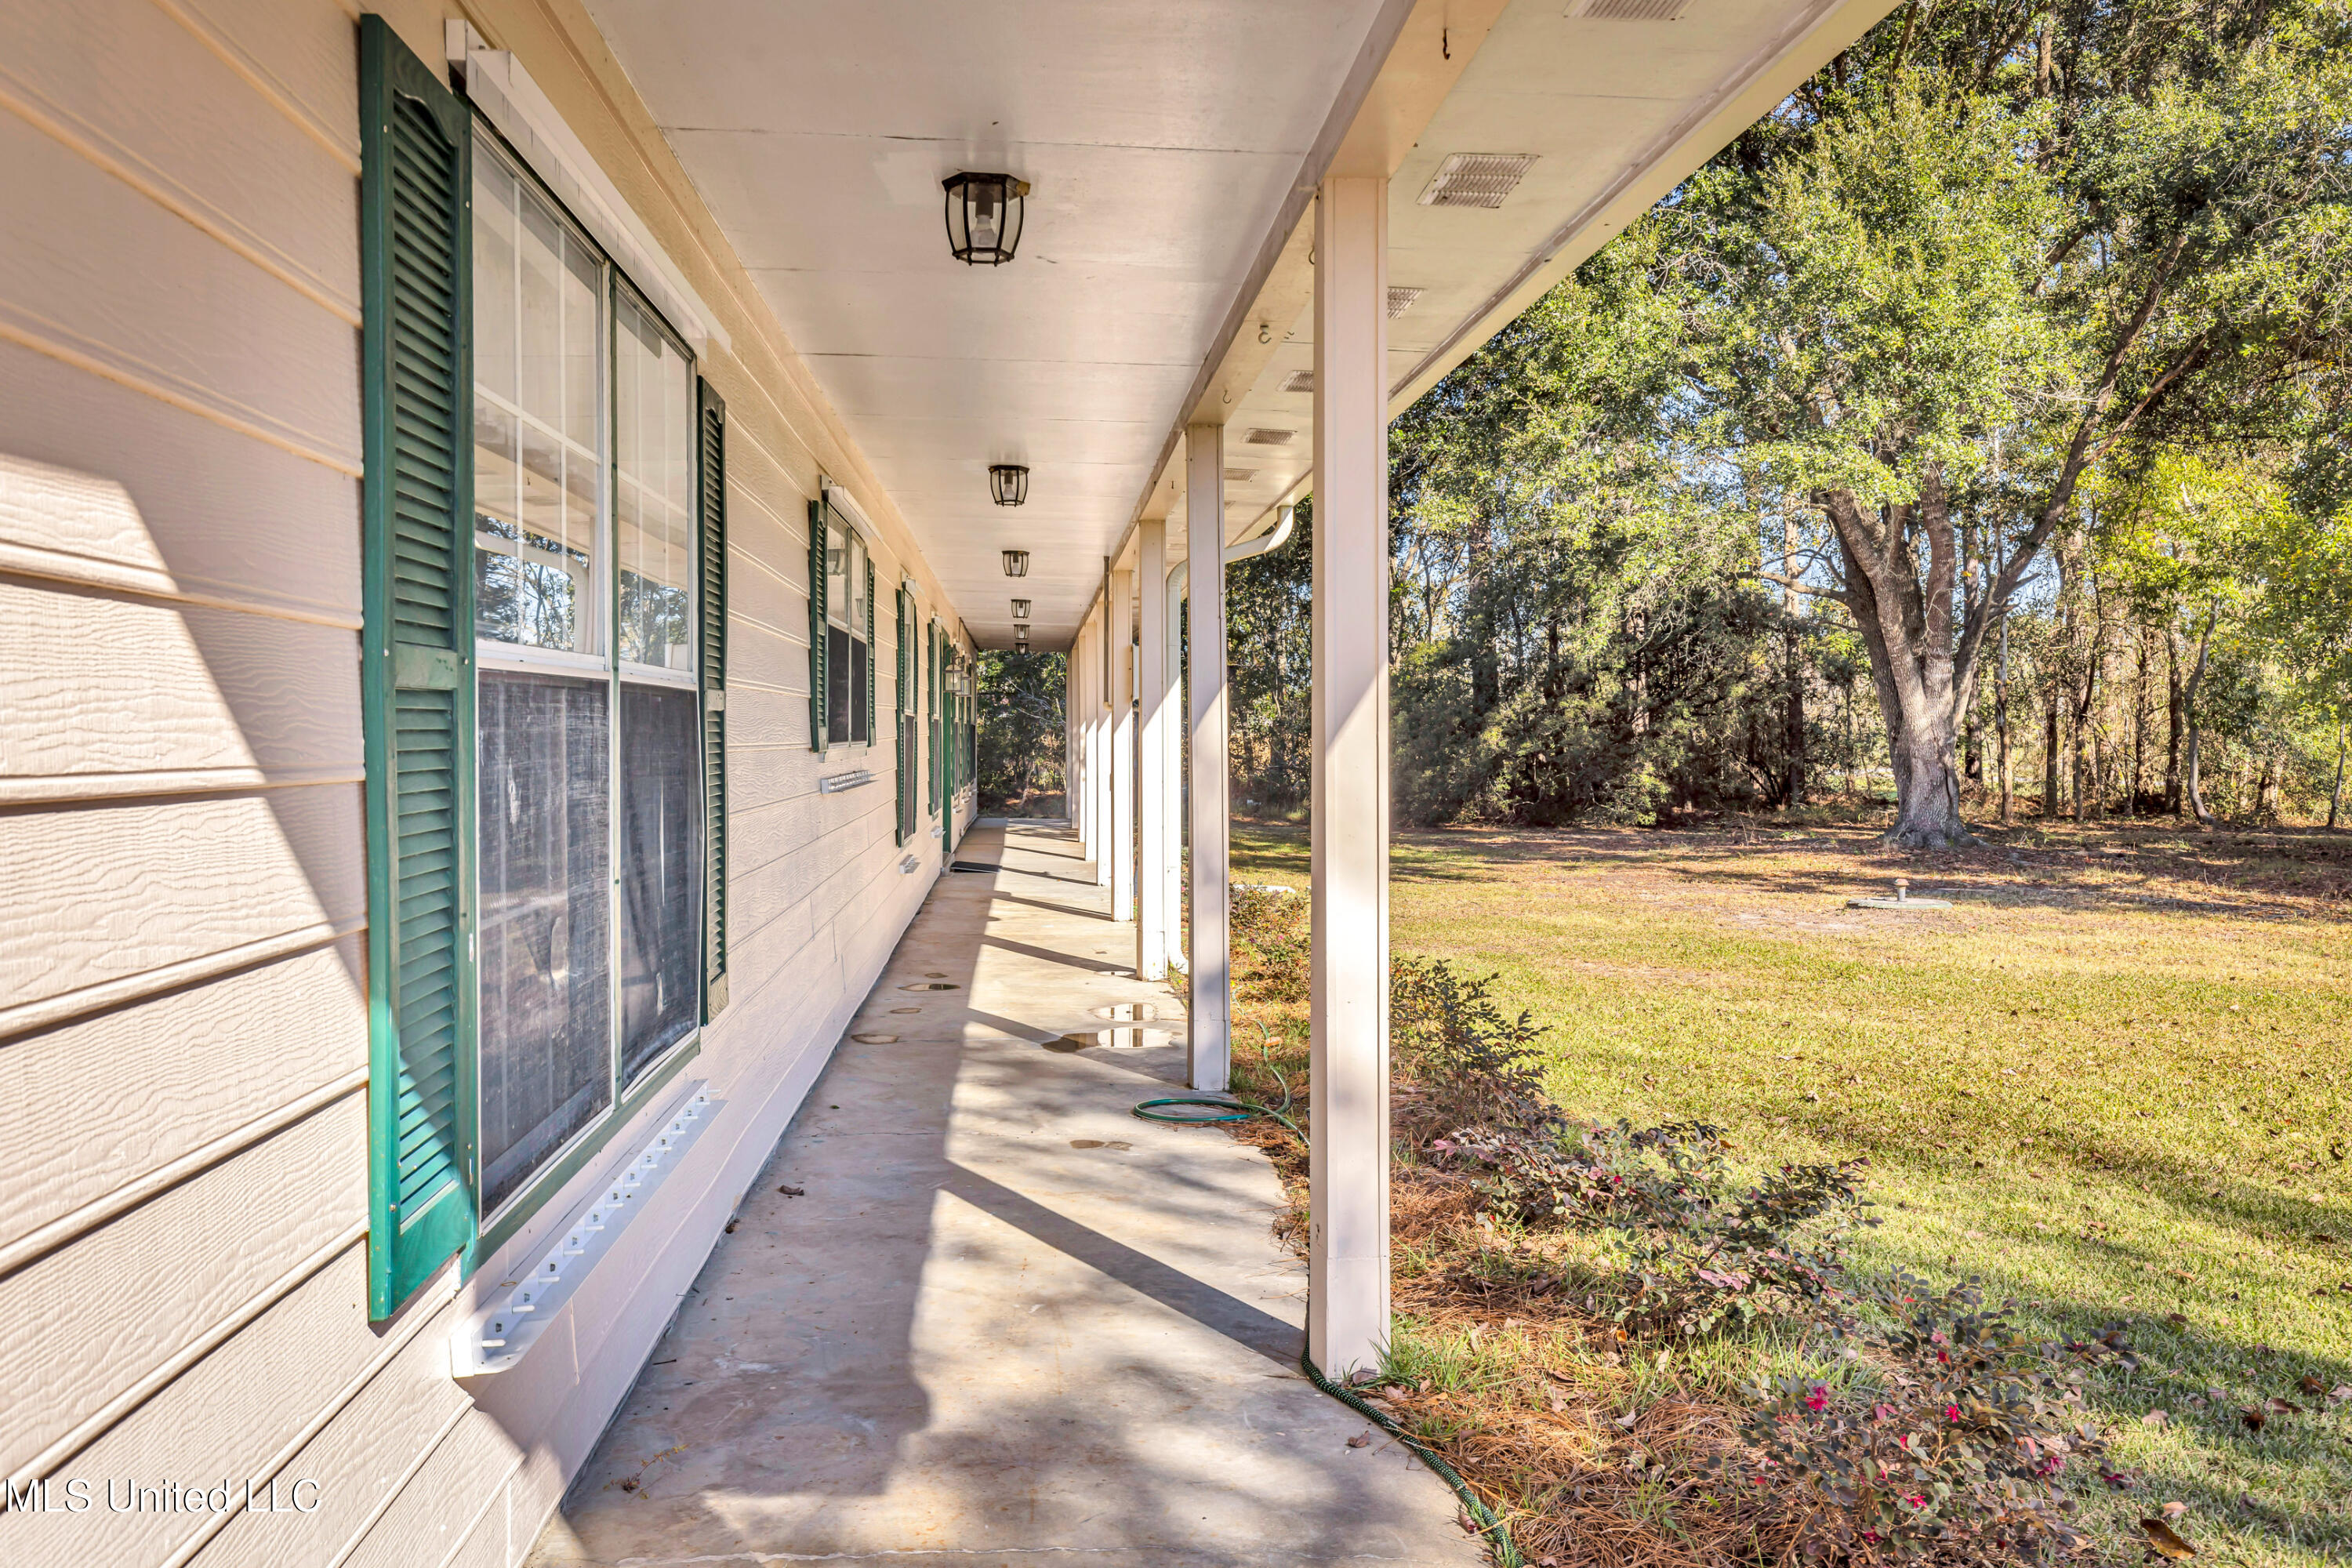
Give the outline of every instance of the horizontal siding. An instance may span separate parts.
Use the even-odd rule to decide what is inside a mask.
[[[360,468],[358,334],[346,320],[297,291],[14,114],[0,116],[0,166],[10,169],[10,219],[0,234],[0,334],[55,354],[352,474]],[[134,266],[91,267],[86,247],[91,235],[104,235],[111,252]],[[173,280],[169,289],[155,287],[159,274]]]
[[[316,782],[358,783],[364,775],[360,716],[352,700],[357,680],[358,647],[351,632],[331,626],[0,578],[0,622],[12,629],[0,642],[0,689],[9,691],[13,715],[28,729],[0,755],[0,802]]]
[[[127,1213],[113,1223],[0,1280],[0,1355],[15,1371],[0,1386],[0,1467],[14,1475],[214,1334],[271,1305],[271,1292],[291,1270],[366,1221],[363,1113],[357,1100],[347,1100]]]
[[[364,867],[359,832],[359,789],[346,785],[0,815],[0,1038],[27,1017],[47,1024],[58,1010],[117,1005],[272,955],[289,944],[320,944],[364,919]]]
[[[0,570],[322,621],[357,631],[361,621],[360,505],[357,479],[242,435],[189,411],[7,341],[0,342]]]
[[[98,0],[18,17],[0,60],[0,134],[12,205],[0,238],[0,621],[14,632],[0,653],[0,1134],[20,1177],[0,1194],[0,1352],[19,1373],[0,1393],[0,1458],[10,1469],[72,1443],[62,1475],[306,1476],[322,1482],[317,1513],[16,1521],[6,1534],[9,1568],[192,1561],[239,1568],[492,1568],[525,1552],[925,891],[938,841],[918,840],[925,873],[903,877],[891,839],[892,748],[807,749],[806,505],[821,474],[863,471],[769,321],[730,318],[740,352],[704,365],[729,403],[732,608],[730,731],[737,909],[732,995],[693,1068],[726,1101],[665,1213],[517,1372],[467,1393],[448,1377],[448,1333],[471,1300],[451,1280],[384,1326],[364,1314],[364,1131],[363,886],[356,633],[361,622],[355,7],[334,0]],[[479,21],[522,56],[593,147],[625,145],[607,107],[626,81],[548,32],[560,9],[486,0]],[[688,226],[631,164],[613,173],[684,263],[704,266]],[[878,692],[893,689],[893,588],[914,563],[877,548]],[[394,0],[404,37],[430,50],[441,8]],[[697,286],[727,310],[758,297],[739,270]],[[818,778],[863,765],[875,785],[824,796]]]
[[[360,942],[355,938],[239,971],[207,985],[179,989],[19,1038],[0,1048],[0,1147],[9,1151],[12,1179],[0,1185],[0,1249],[137,1185],[140,1177],[203,1153],[365,1067],[367,1043]],[[103,1117],[60,1114],[60,1108],[106,1108]]]
[[[309,136],[289,136],[284,112],[248,88],[235,67],[196,33],[183,26],[157,26],[152,0],[79,0],[71,6],[27,6],[12,19],[10,49],[0,59],[0,92],[18,112],[173,214],[356,326],[359,321],[356,190],[347,161]],[[241,158],[217,156],[226,145],[247,150]]]

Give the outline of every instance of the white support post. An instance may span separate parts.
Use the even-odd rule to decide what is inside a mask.
[[[1110,663],[1111,637],[1109,591],[1109,574],[1106,571],[1094,628],[1097,638],[1089,658],[1089,677],[1094,685],[1091,707],[1097,763],[1094,784],[1093,809],[1097,830],[1094,850],[1097,885],[1108,890],[1111,883],[1113,815]]]
[[[1081,632],[1072,656],[1076,667],[1076,681],[1078,701],[1075,711],[1079,764],[1076,795],[1080,845],[1084,858],[1092,862],[1098,850],[1099,826],[1095,809],[1097,764],[1093,663],[1093,628],[1090,622]]]
[[[1115,921],[1129,922],[1135,919],[1137,767],[1133,628],[1133,590],[1136,574],[1122,569],[1112,574],[1107,619],[1112,637],[1110,738],[1111,757],[1110,915]]]
[[[1183,576],[1189,569],[1180,562],[1170,572],[1162,591],[1166,608],[1163,657],[1167,687],[1164,699],[1166,715],[1161,765],[1166,807],[1166,826],[1162,850],[1163,925],[1166,952],[1177,965],[1184,965],[1184,890],[1188,819],[1184,739],[1188,719],[1184,703]]]
[[[1166,978],[1169,938],[1166,843],[1171,805],[1164,753],[1169,740],[1165,521],[1154,519],[1139,522],[1138,573],[1139,633],[1137,654],[1138,709],[1137,786],[1138,804],[1137,976],[1155,982]]]
[[[1229,939],[1229,802],[1223,552],[1225,535],[1222,426],[1193,425],[1186,432],[1186,495],[1190,611],[1190,860],[1191,878],[1189,1050],[1190,1083],[1197,1090],[1223,1092],[1229,1086],[1231,1001]]]
[[[1386,284],[1386,180],[1350,176],[1325,180],[1316,212],[1314,468],[1316,482],[1312,576],[1312,881],[1310,1237],[1309,1354],[1330,1378],[1377,1368],[1389,1338],[1388,871],[1389,800]]]

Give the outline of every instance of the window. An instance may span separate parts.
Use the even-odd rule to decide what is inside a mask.
[[[682,342],[506,146],[371,14],[360,22],[367,607],[363,626],[371,1038],[369,1258],[371,1315],[387,1317],[453,1254],[492,1247],[690,1057],[698,1022],[724,1004],[725,411]]]
[[[645,1068],[694,1029],[698,1015],[702,794],[694,632],[696,415],[692,364],[685,347],[488,132],[477,132],[475,178],[477,629],[481,931],[479,970],[479,1201],[487,1214],[516,1195],[572,1138],[604,1114]]]
[[[872,744],[877,736],[874,596],[874,563],[862,535],[833,504],[829,495],[810,503],[809,610],[809,702],[811,746],[819,752],[835,743]]]

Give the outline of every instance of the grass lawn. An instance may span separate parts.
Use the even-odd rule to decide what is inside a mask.
[[[1866,1234],[1861,1262],[1948,1279],[1974,1273],[2053,1333],[2126,1322],[2142,1366],[2093,1383],[2130,1489],[2080,1494],[2119,1547],[2164,1500],[2187,1503],[2182,1527],[2210,1561],[2294,1564],[2352,1560],[2352,1401],[2308,1394],[2352,1384],[2352,840],[2317,834],[2200,834],[2126,825],[2015,830],[1987,847],[1935,856],[1888,855],[1865,827],[1765,822],[1710,832],[1466,830],[1400,836],[1392,853],[1392,945],[1502,976],[1501,994],[1550,1026],[1551,1089],[1571,1112],[1599,1119],[1712,1121],[1759,1163],[1868,1156],[1882,1226]],[[1303,829],[1236,827],[1235,879],[1307,886]],[[1848,897],[1885,894],[1896,874],[1952,909],[1886,913],[1845,908]]]

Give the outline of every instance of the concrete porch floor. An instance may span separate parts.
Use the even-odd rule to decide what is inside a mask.
[[[1280,1186],[1263,1157],[1218,1131],[1153,1126],[1129,1114],[1137,1100],[1182,1090],[1182,1020],[1159,1038],[1074,1050],[1059,1037],[1107,1026],[1094,1009],[1149,1001],[1166,1024],[1181,1007],[1160,984],[1132,979],[1133,927],[1113,923],[1071,832],[1019,822],[971,831],[957,858],[1001,870],[944,875],[691,1291],[641,1378],[529,1561],[537,1568],[815,1562],[1209,1568],[1362,1562],[1465,1566],[1484,1561],[1444,1485],[1385,1436],[1350,1449],[1367,1424],[1299,1375],[1306,1271],[1271,1236]]]

